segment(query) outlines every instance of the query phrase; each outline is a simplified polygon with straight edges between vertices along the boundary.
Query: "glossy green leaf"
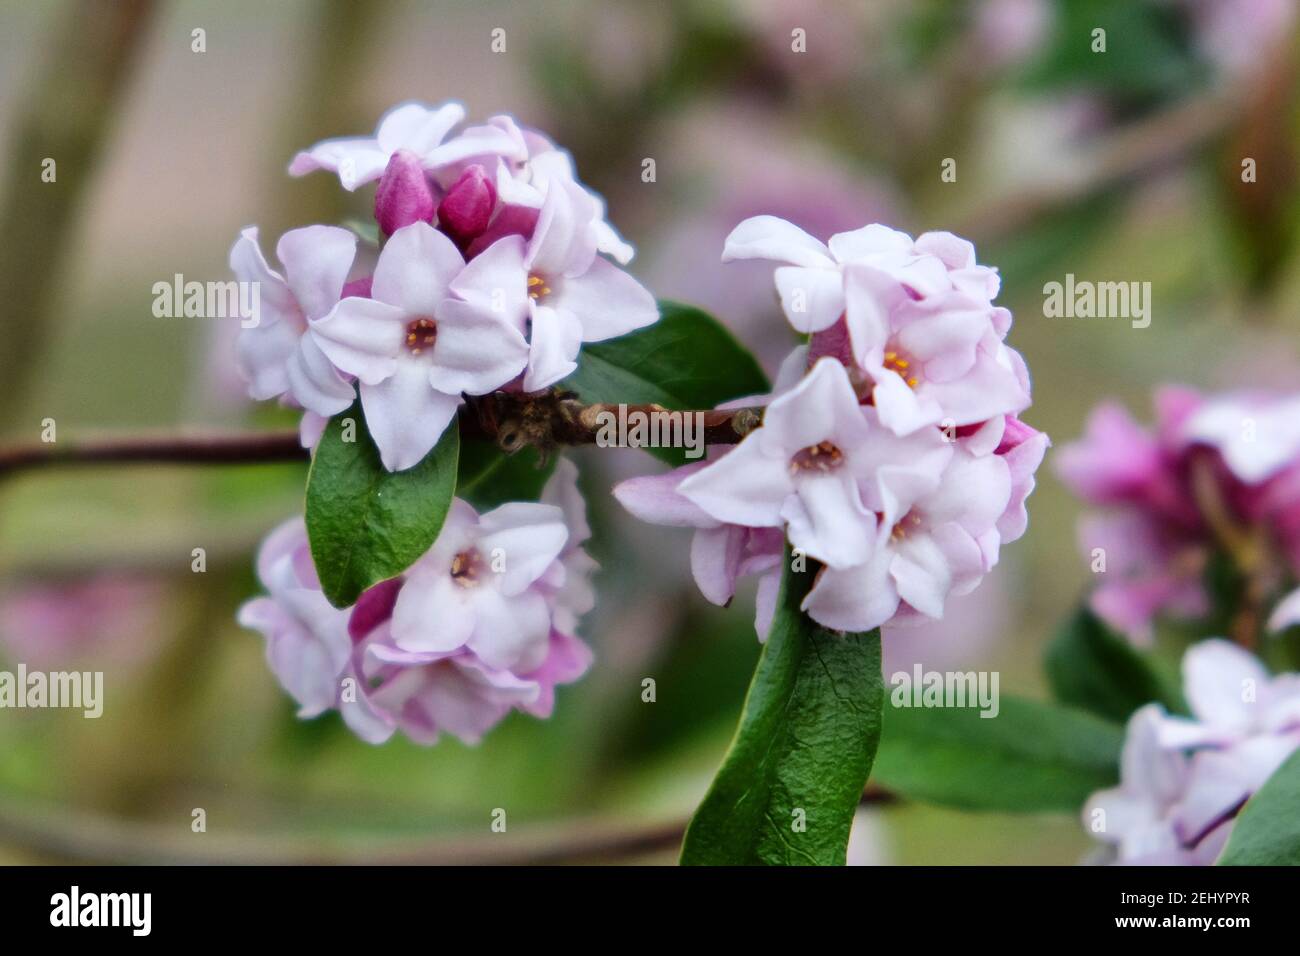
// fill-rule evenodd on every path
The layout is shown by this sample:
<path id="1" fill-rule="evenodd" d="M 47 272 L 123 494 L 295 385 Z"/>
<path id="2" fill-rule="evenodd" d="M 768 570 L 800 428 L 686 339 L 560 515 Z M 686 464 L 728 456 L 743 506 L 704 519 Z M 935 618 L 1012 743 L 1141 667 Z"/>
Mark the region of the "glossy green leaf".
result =
<path id="1" fill-rule="evenodd" d="M 455 492 L 459 449 L 459 433 L 455 423 L 448 427 L 437 445 L 420 463 L 405 471 L 392 473 L 384 470 L 358 403 L 332 418 L 314 455 L 307 483 L 306 520 L 312 555 L 325 595 L 336 608 L 350 606 L 367 587 L 400 574 L 427 550 L 439 533 Z M 355 430 L 352 441 L 344 441 L 346 422 L 351 421 Z"/>
<path id="2" fill-rule="evenodd" d="M 1296 750 L 1290 757 L 1247 802 L 1235 822 L 1226 847 L 1218 861 L 1218 865 L 1253 866 L 1300 866 L 1300 750 Z"/>
<path id="3" fill-rule="evenodd" d="M 1136 649 L 1087 609 L 1081 608 L 1065 622 L 1049 644 L 1045 656 L 1045 669 L 1055 697 L 1063 703 L 1075 706 L 1107 719 L 1122 723 L 1138 708 L 1150 702 L 1158 702 L 1171 712 L 1181 712 L 1183 708 L 1180 694 L 1156 668 L 1150 658 Z"/>
<path id="4" fill-rule="evenodd" d="M 965 809 L 1016 812 L 1076 812 L 1091 792 L 1117 783 L 1122 727 L 1076 709 L 1000 695 L 996 717 L 981 717 L 979 707 L 895 707 L 903 688 L 896 684 L 884 706 L 884 727 L 873 780 L 905 798 Z"/>
<path id="5" fill-rule="evenodd" d="M 680 861 L 688 865 L 844 865 L 850 827 L 870 771 L 879 736 L 882 696 L 879 631 L 842 635 L 819 627 L 798 608 L 813 581 L 814 570 L 792 572 L 787 551 L 786 571 L 774 620 L 746 698 L 740 724 L 722 766 L 688 828 Z"/>
<path id="6" fill-rule="evenodd" d="M 709 409 L 727 400 L 768 391 L 769 383 L 757 361 L 722 324 L 696 307 L 664 301 L 659 302 L 661 317 L 655 324 L 612 340 L 583 345 L 577 370 L 561 383 L 561 387 L 575 392 L 586 402 L 658 403 L 669 409 Z"/>
<path id="7" fill-rule="evenodd" d="M 527 447 L 512 454 L 506 454 L 489 441 L 468 441 L 461 444 L 456 495 L 466 500 L 482 513 L 508 501 L 537 501 L 545 484 L 553 472 L 558 458 L 554 454 L 543 464 L 537 448 Z"/>

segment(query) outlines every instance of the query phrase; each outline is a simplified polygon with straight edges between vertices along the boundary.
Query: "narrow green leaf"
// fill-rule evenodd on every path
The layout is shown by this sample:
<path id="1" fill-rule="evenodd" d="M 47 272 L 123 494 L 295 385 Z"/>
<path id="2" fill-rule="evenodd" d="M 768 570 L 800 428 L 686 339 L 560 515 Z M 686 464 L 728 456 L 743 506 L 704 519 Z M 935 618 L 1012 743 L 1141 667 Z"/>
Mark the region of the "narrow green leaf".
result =
<path id="1" fill-rule="evenodd" d="M 1237 866 L 1300 866 L 1300 750 L 1297 750 L 1247 802 L 1235 822 L 1227 844 L 1218 861 L 1218 865 Z"/>
<path id="2" fill-rule="evenodd" d="M 673 302 L 660 301 L 661 318 L 655 324 L 615 339 L 582 346 L 578 369 L 559 386 L 575 392 L 586 402 L 658 403 L 669 409 L 710 409 L 727 400 L 768 391 L 769 383 L 758 362 L 723 325 L 698 308 Z"/>
<path id="3" fill-rule="evenodd" d="M 349 607 L 366 588 L 403 572 L 430 547 L 441 529 L 455 491 L 460 435 L 453 421 L 435 447 L 421 462 L 406 471 L 391 473 L 385 470 L 366 427 L 359 402 L 349 409 L 332 418 L 313 457 L 306 493 L 306 521 L 313 559 L 325 594 L 335 607 Z M 343 441 L 346 421 L 354 422 L 354 441 Z"/>
<path id="4" fill-rule="evenodd" d="M 1181 712 L 1183 708 L 1180 694 L 1155 668 L 1152 661 L 1085 608 L 1081 608 L 1064 623 L 1046 649 L 1045 668 L 1054 696 L 1063 703 L 1078 707 L 1104 718 L 1122 723 L 1138 708 L 1150 702 L 1158 702 L 1172 712 Z"/>
<path id="5" fill-rule="evenodd" d="M 688 828 L 680 862 L 690 865 L 844 865 L 850 827 L 870 771 L 880 732 L 882 697 L 879 631 L 841 635 L 819 627 L 800 611 L 799 604 L 811 585 L 815 571 L 792 572 L 787 549 L 786 570 L 775 618 L 747 695 L 740 724 L 722 766 Z"/>
<path id="6" fill-rule="evenodd" d="M 903 688 L 896 686 L 884 708 L 884 728 L 873 778 L 885 788 L 907 798 L 964 809 L 1018 812 L 1076 812 L 1090 793 L 1116 783 L 1123 728 L 1079 710 L 1001 695 L 996 717 L 981 717 L 979 708 L 906 708 L 893 705 Z"/>

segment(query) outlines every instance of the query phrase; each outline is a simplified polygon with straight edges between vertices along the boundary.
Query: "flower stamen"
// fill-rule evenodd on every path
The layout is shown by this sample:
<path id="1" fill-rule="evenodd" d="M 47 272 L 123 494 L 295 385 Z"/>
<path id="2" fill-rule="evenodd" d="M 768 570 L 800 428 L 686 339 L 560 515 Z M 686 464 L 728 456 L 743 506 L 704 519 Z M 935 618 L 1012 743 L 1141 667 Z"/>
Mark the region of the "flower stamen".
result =
<path id="1" fill-rule="evenodd" d="M 824 440 L 818 444 L 801 449 L 793 456 L 790 463 L 790 468 L 792 475 L 801 471 L 809 471 L 830 472 L 843 464 L 844 458 L 843 452 L 829 440 Z"/>
<path id="2" fill-rule="evenodd" d="M 483 567 L 483 562 L 478 550 L 470 549 L 456 554 L 451 563 L 450 574 L 452 579 L 457 585 L 467 588 L 475 586 L 479 583 L 479 577 Z"/>
<path id="3" fill-rule="evenodd" d="M 884 355 L 884 367 L 897 373 L 906 383 L 910 387 L 914 389 L 918 386 L 919 380 L 912 369 L 912 362 L 904 357 L 897 351 L 887 351 Z"/>
<path id="4" fill-rule="evenodd" d="M 536 274 L 530 274 L 527 281 L 528 290 L 528 294 L 530 298 L 536 301 L 550 294 L 552 290 L 547 284 L 545 278 Z"/>
<path id="5" fill-rule="evenodd" d="M 405 345 L 412 354 L 419 355 L 423 349 L 432 347 L 436 341 L 437 331 L 436 324 L 432 318 L 419 318 L 408 323 L 406 330 Z"/>

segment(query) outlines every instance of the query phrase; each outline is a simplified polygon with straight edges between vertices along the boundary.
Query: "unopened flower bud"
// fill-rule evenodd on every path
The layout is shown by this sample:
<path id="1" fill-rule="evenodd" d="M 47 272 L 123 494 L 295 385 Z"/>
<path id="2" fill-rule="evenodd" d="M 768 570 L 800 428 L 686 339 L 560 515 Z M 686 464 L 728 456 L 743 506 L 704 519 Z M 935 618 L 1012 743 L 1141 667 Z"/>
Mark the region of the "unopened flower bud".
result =
<path id="1" fill-rule="evenodd" d="M 391 235 L 397 230 L 418 221 L 432 223 L 436 205 L 432 187 L 417 155 L 409 150 L 399 150 L 392 155 L 376 190 L 374 211 L 379 227 L 385 235 Z"/>
<path id="2" fill-rule="evenodd" d="M 468 167 L 448 191 L 437 210 L 440 228 L 459 245 L 464 246 L 487 230 L 495 207 L 497 194 L 495 186 L 483 165 L 474 164 Z"/>

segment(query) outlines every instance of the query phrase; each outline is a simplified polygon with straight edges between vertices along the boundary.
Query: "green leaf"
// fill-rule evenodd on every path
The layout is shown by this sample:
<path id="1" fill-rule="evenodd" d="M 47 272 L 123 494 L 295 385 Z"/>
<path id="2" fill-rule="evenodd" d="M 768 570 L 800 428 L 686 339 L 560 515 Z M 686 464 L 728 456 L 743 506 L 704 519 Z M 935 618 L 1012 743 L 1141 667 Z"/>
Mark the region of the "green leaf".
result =
<path id="1" fill-rule="evenodd" d="M 454 421 L 434 448 L 420 463 L 402 472 L 386 472 L 366 427 L 359 402 L 349 409 L 332 418 L 313 457 L 306 493 L 306 521 L 313 560 L 325 594 L 335 607 L 349 607 L 366 588 L 403 572 L 430 547 L 441 529 L 456 488 L 459 433 Z M 343 441 L 345 421 L 354 422 L 354 441 Z"/>
<path id="2" fill-rule="evenodd" d="M 722 324 L 696 307 L 661 300 L 659 322 L 615 339 L 582 346 L 578 369 L 559 386 L 577 393 L 585 402 L 625 403 L 629 404 L 656 403 L 670 409 L 710 409 L 730 399 L 767 392 L 770 386 L 758 362 Z"/>
<path id="3" fill-rule="evenodd" d="M 897 685 L 884 709 L 884 727 L 873 779 L 889 790 L 910 799 L 964 809 L 1016 812 L 1077 811 L 1091 792 L 1116 784 L 1123 728 L 1078 710 L 1001 695 L 996 717 L 981 717 L 979 708 L 906 708 L 893 705 L 905 688 Z"/>
<path id="4" fill-rule="evenodd" d="M 680 862 L 687 865 L 844 865 L 850 827 L 872 765 L 879 736 L 883 688 L 881 676 L 879 631 L 841 635 L 819 627 L 798 609 L 811 585 L 815 571 L 792 572 L 787 548 L 786 571 L 774 621 L 750 686 L 739 726 L 723 764 L 687 830 Z"/>
<path id="5" fill-rule="evenodd" d="M 1263 787 L 1248 800 L 1235 822 L 1227 844 L 1218 861 L 1218 865 L 1235 866 L 1300 866 L 1300 750 L 1297 750 L 1266 782 Z"/>
<path id="6" fill-rule="evenodd" d="M 1052 35 L 1042 46 L 1043 51 L 1023 79 L 1035 92 L 1045 89 L 1083 89 L 1100 93 L 1132 107 L 1146 106 L 1195 90 L 1207 76 L 1206 65 L 1197 58 L 1187 19 L 1170 5 L 1135 3 L 1130 0 L 1057 0 Z M 1093 30 L 1106 30 L 1106 52 L 1093 52 Z"/>
<path id="7" fill-rule="evenodd" d="M 539 499 L 542 489 L 554 470 L 557 457 L 553 455 L 544 465 L 537 449 L 530 446 L 512 454 L 506 454 L 489 441 L 469 441 L 461 446 L 456 494 L 470 503 L 480 512 L 489 510 L 509 501 L 535 501 Z"/>
<path id="8" fill-rule="evenodd" d="M 1149 658 L 1137 650 L 1124 638 L 1115 634 L 1087 608 L 1080 608 L 1059 630 L 1046 649 L 1045 668 L 1054 696 L 1061 702 L 1081 708 L 1101 717 L 1122 723 L 1138 708 L 1150 702 L 1158 702 L 1171 712 L 1182 712 L 1184 708 L 1179 692 L 1158 672 Z"/>

